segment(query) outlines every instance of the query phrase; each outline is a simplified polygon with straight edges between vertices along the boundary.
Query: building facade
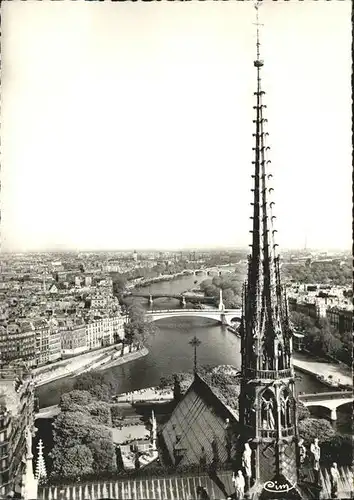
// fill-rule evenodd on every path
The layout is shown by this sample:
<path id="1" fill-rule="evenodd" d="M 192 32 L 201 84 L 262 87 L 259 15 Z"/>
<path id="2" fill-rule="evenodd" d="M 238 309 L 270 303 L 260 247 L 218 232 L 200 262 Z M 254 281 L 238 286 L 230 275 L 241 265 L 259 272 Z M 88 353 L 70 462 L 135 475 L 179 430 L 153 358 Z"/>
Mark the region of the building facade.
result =
<path id="1" fill-rule="evenodd" d="M 50 330 L 48 321 L 43 318 L 35 319 L 32 323 L 35 329 L 36 339 L 36 357 L 38 366 L 44 365 L 50 361 Z"/>
<path id="2" fill-rule="evenodd" d="M 20 495 L 22 490 L 22 480 L 25 473 L 26 463 L 26 429 L 34 430 L 34 386 L 30 372 L 26 369 L 18 366 L 1 365 L 0 370 L 0 498 L 11 498 Z"/>
<path id="3" fill-rule="evenodd" d="M 289 306 L 290 310 L 309 316 L 314 319 L 327 318 L 330 324 L 340 332 L 338 333 L 351 332 L 353 327 L 353 312 L 352 308 L 343 308 L 335 306 L 327 306 L 325 299 L 321 298 L 310 302 L 301 301 L 294 298 L 289 298 Z"/>
<path id="4" fill-rule="evenodd" d="M 52 317 L 48 320 L 49 328 L 49 361 L 53 362 L 61 358 L 61 333 L 59 329 L 59 324 L 56 318 Z"/>
<path id="5" fill-rule="evenodd" d="M 78 322 L 77 323 L 68 321 L 65 329 L 61 333 L 61 351 L 63 357 L 75 355 L 87 351 L 88 347 L 86 337 L 86 328 L 84 323 Z"/>
<path id="6" fill-rule="evenodd" d="M 11 322 L 11 323 L 0 325 L 0 343 L 1 361 L 8 363 L 17 360 L 21 360 L 25 362 L 30 366 L 34 366 L 36 363 L 36 334 L 33 325 L 29 322 Z"/>
<path id="7" fill-rule="evenodd" d="M 86 342 L 89 349 L 94 349 L 120 342 L 124 337 L 124 317 L 119 313 L 114 313 L 112 312 L 100 317 L 101 316 L 89 316 L 86 320 Z"/>

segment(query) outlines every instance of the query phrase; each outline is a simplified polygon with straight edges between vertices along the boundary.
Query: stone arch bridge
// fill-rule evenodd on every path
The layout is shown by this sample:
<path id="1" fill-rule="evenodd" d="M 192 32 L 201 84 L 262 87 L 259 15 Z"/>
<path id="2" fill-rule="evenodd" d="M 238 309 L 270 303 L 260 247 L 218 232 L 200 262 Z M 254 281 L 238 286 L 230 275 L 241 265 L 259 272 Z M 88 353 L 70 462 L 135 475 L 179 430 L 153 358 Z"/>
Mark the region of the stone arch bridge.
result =
<path id="1" fill-rule="evenodd" d="M 241 309 L 218 309 L 206 308 L 204 309 L 187 309 L 165 310 L 158 310 L 150 311 L 146 312 L 146 318 L 152 321 L 156 321 L 162 319 L 168 318 L 183 317 L 198 317 L 210 319 L 220 322 L 222 324 L 232 326 L 234 322 L 238 322 L 241 321 L 242 311 Z"/>
<path id="2" fill-rule="evenodd" d="M 301 402 L 307 407 L 316 406 L 324 407 L 330 410 L 331 414 L 331 420 L 333 421 L 337 420 L 337 409 L 341 406 L 353 402 L 353 391 L 338 391 L 336 392 L 329 392 L 310 394 L 300 394 L 298 397 Z"/>

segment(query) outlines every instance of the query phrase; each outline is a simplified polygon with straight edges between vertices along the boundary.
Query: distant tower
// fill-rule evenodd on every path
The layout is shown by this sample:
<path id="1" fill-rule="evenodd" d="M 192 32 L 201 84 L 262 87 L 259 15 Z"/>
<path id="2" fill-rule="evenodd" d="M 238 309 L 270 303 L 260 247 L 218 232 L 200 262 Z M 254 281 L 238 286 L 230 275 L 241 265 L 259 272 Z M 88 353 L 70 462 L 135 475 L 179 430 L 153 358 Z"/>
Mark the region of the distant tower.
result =
<path id="1" fill-rule="evenodd" d="M 42 439 L 40 439 L 37 447 L 38 451 L 38 456 L 36 468 L 36 472 L 35 476 L 38 481 L 45 479 L 46 479 L 47 476 L 45 463 L 43 453 L 43 444 Z"/>
<path id="2" fill-rule="evenodd" d="M 282 499 L 293 498 L 301 498 L 297 488 L 298 474 L 296 402 L 295 397 L 295 378 L 292 363 L 292 333 L 287 308 L 285 292 L 281 284 L 280 277 L 279 256 L 276 251 L 274 236 L 272 208 L 274 202 L 269 201 L 272 189 L 267 186 L 272 174 L 267 173 L 267 152 L 264 111 L 263 97 L 265 93 L 261 88 L 261 69 L 264 63 L 260 58 L 259 46 L 258 2 L 257 4 L 257 57 L 254 63 L 257 71 L 256 112 L 255 127 L 255 154 L 254 169 L 252 251 L 248 261 L 248 275 L 243 294 L 243 310 L 241 328 L 241 352 L 242 358 L 240 395 L 239 399 L 241 434 L 237 459 L 238 467 L 243 466 L 249 488 L 247 494 L 251 499 L 276 498 Z"/>
<path id="3" fill-rule="evenodd" d="M 133 255 L 133 259 L 136 263 L 138 259 L 138 255 L 136 251 L 136 250 L 134 250 Z"/>

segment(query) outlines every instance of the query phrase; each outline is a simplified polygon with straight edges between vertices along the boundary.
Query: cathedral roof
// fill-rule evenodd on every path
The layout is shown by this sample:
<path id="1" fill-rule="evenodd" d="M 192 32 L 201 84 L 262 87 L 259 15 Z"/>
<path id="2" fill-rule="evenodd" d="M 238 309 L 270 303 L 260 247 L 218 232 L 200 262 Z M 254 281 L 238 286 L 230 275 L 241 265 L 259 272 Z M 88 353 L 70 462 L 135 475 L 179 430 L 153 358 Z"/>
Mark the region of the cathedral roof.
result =
<path id="1" fill-rule="evenodd" d="M 200 397 L 207 403 L 209 403 L 220 416 L 225 419 L 228 418 L 232 421 L 238 421 L 239 416 L 238 411 L 230 406 L 227 396 L 225 396 L 217 386 L 213 385 L 207 381 L 200 374 L 196 373 L 194 380 L 189 388 L 187 392 L 192 391 L 196 391 Z"/>

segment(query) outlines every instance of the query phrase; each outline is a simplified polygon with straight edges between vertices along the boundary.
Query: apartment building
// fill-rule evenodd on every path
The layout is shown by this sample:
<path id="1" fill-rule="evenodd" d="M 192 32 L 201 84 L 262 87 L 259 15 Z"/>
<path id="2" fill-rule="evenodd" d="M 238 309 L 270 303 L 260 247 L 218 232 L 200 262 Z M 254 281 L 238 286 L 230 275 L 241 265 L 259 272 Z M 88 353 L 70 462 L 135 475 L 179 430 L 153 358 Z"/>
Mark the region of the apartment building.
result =
<path id="1" fill-rule="evenodd" d="M 9 322 L 11 323 L 6 323 L 0 326 L 0 362 L 8 363 L 17 360 L 21 360 L 25 362 L 30 366 L 34 366 L 36 363 L 36 336 L 34 326 L 29 322 Z"/>
<path id="2" fill-rule="evenodd" d="M 64 329 L 61 325 L 61 347 L 62 357 L 75 355 L 86 351 L 88 348 L 86 337 L 86 326 L 83 320 L 75 317 L 64 320 Z"/>
<path id="3" fill-rule="evenodd" d="M 33 319 L 32 323 L 35 329 L 36 339 L 36 351 L 37 365 L 40 366 L 45 364 L 50 361 L 50 330 L 48 321 L 44 318 Z"/>
<path id="4" fill-rule="evenodd" d="M 119 313 L 111 313 L 100 317 L 100 316 L 89 315 L 86 319 L 86 341 L 89 349 L 93 349 L 119 342 L 124 338 L 124 317 Z"/>
<path id="5" fill-rule="evenodd" d="M 34 427 L 34 384 L 30 372 L 24 367 L 13 365 L 0 365 L 0 458 L 0 498 L 21 498 L 22 481 L 26 465 L 26 429 L 33 433 Z"/>

